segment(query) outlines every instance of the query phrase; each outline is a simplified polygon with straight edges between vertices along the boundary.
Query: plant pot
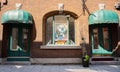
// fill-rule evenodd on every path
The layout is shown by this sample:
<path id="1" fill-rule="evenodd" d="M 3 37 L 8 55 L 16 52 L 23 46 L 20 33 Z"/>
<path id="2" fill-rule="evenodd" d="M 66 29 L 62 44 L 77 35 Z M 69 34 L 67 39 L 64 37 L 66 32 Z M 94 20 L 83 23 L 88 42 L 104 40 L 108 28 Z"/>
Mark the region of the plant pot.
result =
<path id="1" fill-rule="evenodd" d="M 82 58 L 82 63 L 83 67 L 89 67 L 89 60 L 85 61 L 85 57 Z"/>

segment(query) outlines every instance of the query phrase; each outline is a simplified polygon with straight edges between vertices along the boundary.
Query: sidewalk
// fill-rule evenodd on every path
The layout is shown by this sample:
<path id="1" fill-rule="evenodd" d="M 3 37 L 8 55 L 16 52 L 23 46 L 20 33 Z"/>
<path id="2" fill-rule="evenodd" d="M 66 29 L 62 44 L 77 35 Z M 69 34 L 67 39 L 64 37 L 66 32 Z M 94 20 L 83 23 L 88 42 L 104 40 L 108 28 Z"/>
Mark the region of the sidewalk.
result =
<path id="1" fill-rule="evenodd" d="M 0 72 L 120 72 L 120 65 L 90 65 L 90 67 L 86 68 L 82 67 L 82 65 L 0 65 Z"/>

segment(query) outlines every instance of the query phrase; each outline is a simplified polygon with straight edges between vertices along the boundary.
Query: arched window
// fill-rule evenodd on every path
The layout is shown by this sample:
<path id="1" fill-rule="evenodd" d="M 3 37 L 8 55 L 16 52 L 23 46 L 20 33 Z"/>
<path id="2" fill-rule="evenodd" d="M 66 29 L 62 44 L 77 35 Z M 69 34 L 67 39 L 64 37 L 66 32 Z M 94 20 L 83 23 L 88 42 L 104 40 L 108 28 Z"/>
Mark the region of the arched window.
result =
<path id="1" fill-rule="evenodd" d="M 58 45 L 62 46 L 66 45 L 64 46 L 71 45 L 75 45 L 75 34 L 74 30 L 75 32 L 74 25 L 74 20 L 75 22 L 74 18 L 69 15 L 53 15 L 55 16 L 51 16 L 46 19 L 46 25 L 45 26 L 46 30 L 45 33 L 46 31 L 45 36 L 46 34 L 45 40 L 45 44 L 49 46 L 51 45 L 55 46 L 53 45 L 57 45 L 58 47 Z"/>

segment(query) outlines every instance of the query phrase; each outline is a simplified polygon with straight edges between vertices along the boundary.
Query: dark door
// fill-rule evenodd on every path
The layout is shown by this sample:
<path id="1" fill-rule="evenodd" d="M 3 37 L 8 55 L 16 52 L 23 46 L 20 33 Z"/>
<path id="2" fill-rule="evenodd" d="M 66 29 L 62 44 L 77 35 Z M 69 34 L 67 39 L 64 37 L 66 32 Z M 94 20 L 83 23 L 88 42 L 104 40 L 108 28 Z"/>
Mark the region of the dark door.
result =
<path id="1" fill-rule="evenodd" d="M 19 27 L 15 26 L 17 27 L 11 27 L 9 35 L 9 42 L 8 55 L 10 57 L 28 57 L 30 54 L 30 31 L 28 27 L 17 26 Z"/>
<path id="2" fill-rule="evenodd" d="M 92 43 L 92 53 L 94 54 L 98 54 L 102 55 L 107 54 L 111 54 L 112 53 L 112 49 L 111 38 L 112 40 L 111 35 L 110 28 L 108 27 L 96 27 L 92 28 L 92 37 L 91 35 Z"/>

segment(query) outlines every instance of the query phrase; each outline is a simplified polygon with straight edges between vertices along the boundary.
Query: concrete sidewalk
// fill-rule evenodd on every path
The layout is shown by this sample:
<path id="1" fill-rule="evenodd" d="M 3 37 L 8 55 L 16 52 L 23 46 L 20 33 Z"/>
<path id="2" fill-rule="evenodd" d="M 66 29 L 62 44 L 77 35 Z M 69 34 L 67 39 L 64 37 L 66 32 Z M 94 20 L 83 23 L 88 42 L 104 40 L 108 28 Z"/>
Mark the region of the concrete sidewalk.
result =
<path id="1" fill-rule="evenodd" d="M 90 67 L 84 68 L 86 67 L 82 67 L 82 65 L 0 65 L 0 72 L 120 72 L 120 65 L 90 65 Z"/>

